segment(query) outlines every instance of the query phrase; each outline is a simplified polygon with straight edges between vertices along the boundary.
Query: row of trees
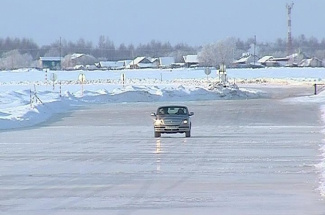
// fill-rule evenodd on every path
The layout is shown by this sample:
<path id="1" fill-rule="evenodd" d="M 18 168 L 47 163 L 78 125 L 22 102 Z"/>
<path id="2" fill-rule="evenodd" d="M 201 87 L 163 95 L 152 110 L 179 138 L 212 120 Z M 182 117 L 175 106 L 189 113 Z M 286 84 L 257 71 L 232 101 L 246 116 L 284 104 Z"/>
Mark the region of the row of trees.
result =
<path id="1" fill-rule="evenodd" d="M 127 45 L 123 44 L 116 45 L 108 37 L 100 36 L 97 44 L 95 46 L 91 41 L 86 41 L 82 38 L 75 42 L 58 39 L 58 40 L 49 45 L 40 46 L 31 39 L 26 39 L 10 38 L 0 39 L 0 69 L 27 67 L 25 66 L 37 66 L 36 62 L 40 57 L 47 56 L 57 57 L 75 53 L 80 53 L 92 55 L 99 60 L 110 60 L 112 61 L 126 59 L 133 59 L 138 56 L 160 57 L 165 56 L 171 56 L 175 58 L 176 62 L 180 62 L 183 55 L 194 54 L 199 54 L 199 58 L 202 64 L 217 66 L 220 62 L 229 63 L 235 59 L 237 59 L 244 53 L 248 52 L 252 53 L 253 44 L 255 44 L 255 51 L 258 56 L 272 55 L 276 57 L 282 57 L 286 56 L 286 39 L 278 39 L 274 42 L 262 42 L 256 41 L 253 37 L 244 41 L 238 38 L 229 38 L 218 42 L 197 47 L 190 46 L 183 43 L 172 45 L 168 42 L 161 42 L 153 40 L 146 44 L 140 44 L 136 46 L 132 44 Z M 293 39 L 293 47 L 296 51 L 301 50 L 309 56 L 314 56 L 320 59 L 325 59 L 325 39 L 319 41 L 315 37 L 307 38 L 303 35 L 301 35 Z"/>
<path id="2" fill-rule="evenodd" d="M 24 39 L 12 38 L 0 39 L 0 57 L 13 50 L 18 50 L 22 54 L 28 53 L 35 60 L 40 58 L 38 57 L 48 56 L 55 57 L 64 56 L 68 54 L 77 53 L 89 54 L 100 60 L 111 60 L 132 59 L 137 56 L 149 56 L 153 57 L 168 56 L 173 56 L 177 59 L 186 54 L 192 54 L 197 53 L 198 47 L 192 47 L 186 44 L 180 43 L 173 46 L 168 42 L 163 43 L 158 41 L 153 40 L 146 44 L 140 44 L 136 47 L 132 44 L 129 45 L 121 44 L 117 46 L 108 37 L 100 36 L 98 43 L 95 47 L 92 42 L 86 41 L 82 38 L 75 42 L 68 41 L 60 39 L 49 45 L 39 47 L 35 42 L 30 39 L 22 38 Z"/>

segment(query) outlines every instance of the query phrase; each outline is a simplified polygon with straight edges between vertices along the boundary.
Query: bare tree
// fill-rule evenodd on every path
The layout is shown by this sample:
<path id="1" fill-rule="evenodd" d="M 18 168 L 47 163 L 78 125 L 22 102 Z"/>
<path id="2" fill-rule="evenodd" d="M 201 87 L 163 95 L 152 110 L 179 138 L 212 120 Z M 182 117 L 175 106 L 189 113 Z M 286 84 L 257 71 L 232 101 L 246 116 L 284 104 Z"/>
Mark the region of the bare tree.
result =
<path id="1" fill-rule="evenodd" d="M 14 50 L 4 53 L 0 61 L 0 68 L 3 69 L 10 69 L 27 68 L 31 66 L 33 60 L 31 55 L 27 53 L 26 54 L 22 54 L 17 50 Z"/>
<path id="2" fill-rule="evenodd" d="M 201 51 L 198 56 L 199 61 L 201 65 L 207 66 L 211 66 L 218 67 L 220 63 L 221 64 L 230 65 L 233 61 L 235 48 L 236 46 L 236 40 L 233 38 L 228 38 L 228 39 L 217 42 L 218 43 L 209 44 L 203 47 Z"/>
<path id="3" fill-rule="evenodd" d="M 210 44 L 206 45 L 202 48 L 201 52 L 199 52 L 198 56 L 199 64 L 203 66 L 215 66 L 215 68 L 218 64 L 217 50 L 217 46 L 215 42 L 214 44 Z"/>
<path id="4" fill-rule="evenodd" d="M 325 58 L 325 50 L 319 50 L 315 52 L 315 57 L 317 57 L 319 59 L 324 60 Z"/>
<path id="5" fill-rule="evenodd" d="M 56 47 L 51 47 L 44 55 L 44 57 L 59 57 L 60 55 L 60 50 Z"/>

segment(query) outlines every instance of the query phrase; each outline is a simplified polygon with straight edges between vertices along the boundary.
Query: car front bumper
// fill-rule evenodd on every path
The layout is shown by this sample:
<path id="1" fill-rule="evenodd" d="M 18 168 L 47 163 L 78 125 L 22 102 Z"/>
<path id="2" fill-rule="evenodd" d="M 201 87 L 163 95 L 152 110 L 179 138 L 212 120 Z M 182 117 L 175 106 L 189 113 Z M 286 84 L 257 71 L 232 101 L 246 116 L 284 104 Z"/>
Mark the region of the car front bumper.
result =
<path id="1" fill-rule="evenodd" d="M 190 126 L 154 126 L 154 130 L 155 132 L 164 133 L 182 133 L 190 131 Z"/>

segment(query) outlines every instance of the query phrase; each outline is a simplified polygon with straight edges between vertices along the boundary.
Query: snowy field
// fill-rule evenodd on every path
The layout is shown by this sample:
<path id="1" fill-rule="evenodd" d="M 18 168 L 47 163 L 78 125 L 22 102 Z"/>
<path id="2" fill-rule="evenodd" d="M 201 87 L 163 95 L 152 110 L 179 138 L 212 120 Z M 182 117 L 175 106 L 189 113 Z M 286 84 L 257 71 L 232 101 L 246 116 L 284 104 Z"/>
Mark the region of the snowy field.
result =
<path id="1" fill-rule="evenodd" d="M 50 71 L 26 70 L 4 71 L 0 72 L 0 96 L 1 100 L 0 119 L 0 129 L 7 129 L 30 126 L 43 122 L 50 118 L 55 113 L 59 113 L 64 112 L 75 106 L 81 105 L 84 103 L 107 103 L 130 102 L 161 101 L 185 101 L 231 99 L 245 99 L 256 98 L 266 96 L 260 91 L 252 91 L 242 87 L 238 89 L 231 86 L 230 88 L 215 88 L 211 90 L 210 84 L 220 79 L 215 70 L 207 77 L 203 70 L 189 69 L 191 70 L 181 69 L 179 70 L 136 70 L 114 71 Z M 324 69 L 308 69 L 304 68 L 290 69 L 277 68 L 275 69 L 260 69 L 256 70 L 244 69 L 238 69 L 228 70 L 228 77 L 231 84 L 235 83 L 239 86 L 245 84 L 250 83 L 265 85 L 293 85 L 321 83 L 325 83 L 325 74 Z M 323 101 L 322 95 L 308 99 L 319 101 Z M 84 79 L 84 84 L 80 84 L 80 80 L 81 75 Z M 121 75 L 124 74 L 124 83 Z"/>
<path id="2" fill-rule="evenodd" d="M 219 78 L 214 70 L 208 78 L 202 70 L 189 69 L 167 70 L 85 71 L 53 71 L 21 70 L 0 72 L 0 125 L 1 169 L 0 178 L 3 184 L 0 196 L 0 208 L 2 212 L 13 214 L 111 214 L 144 214 L 157 213 L 157 209 L 163 214 L 214 214 L 216 205 L 226 214 L 295 214 L 308 211 L 312 214 L 323 214 L 315 205 L 325 196 L 325 148 L 320 136 L 323 126 L 325 93 L 313 94 L 313 83 L 325 84 L 325 69 L 286 68 L 274 69 L 228 69 L 230 86 L 226 88 L 212 85 Z M 186 103 L 201 111 L 205 109 L 212 114 L 217 101 L 227 101 L 228 106 L 223 111 L 239 110 L 238 118 L 243 121 L 236 121 L 236 114 L 223 120 L 239 131 L 233 134 L 222 127 L 222 123 L 215 126 L 220 133 L 214 136 L 208 133 L 214 129 L 214 125 L 209 116 L 198 113 L 193 118 L 197 125 L 192 138 L 187 139 L 177 135 L 158 139 L 153 138 L 151 122 L 145 121 L 135 129 L 126 126 L 123 111 L 143 111 L 143 117 L 159 104 L 170 103 Z M 279 88 L 288 90 L 298 87 L 308 90 L 281 100 L 281 92 L 274 103 L 265 103 L 272 100 L 269 92 Z M 97 117 L 98 122 L 91 122 L 89 126 L 84 122 L 91 119 L 88 114 L 82 115 L 89 107 L 91 114 L 95 114 L 104 107 L 113 113 L 111 121 L 101 120 Z M 215 146 L 213 142 L 223 138 L 228 142 L 234 142 L 239 137 L 243 139 L 231 149 L 220 143 Z M 109 155 L 114 160 L 107 160 L 101 152 L 103 146 L 110 150 Z M 119 142 L 122 146 L 110 145 L 104 146 L 106 138 L 112 138 L 113 142 Z M 252 101 L 252 107 L 259 106 L 264 108 L 245 110 L 246 101 Z M 114 175 L 108 181 L 112 189 L 102 183 L 108 173 Z M 85 131 L 85 135 L 78 133 L 73 141 L 68 135 L 75 131 Z M 297 209 L 287 208 L 284 204 L 278 209 L 280 202 L 287 201 Z M 315 107 L 323 114 L 307 117 Z M 241 195 L 229 181 L 238 182 L 238 188 L 244 189 Z M 253 140 L 259 141 L 262 136 L 266 137 L 264 147 L 257 144 Z M 138 123 L 135 112 L 131 114 L 130 124 Z M 111 162 L 115 165 L 114 170 L 107 170 L 104 166 Z M 166 179 L 166 184 L 156 178 L 160 171 L 162 177 Z M 282 106 L 277 112 L 268 107 L 274 105 Z M 299 111 L 300 116 L 296 116 L 289 111 L 289 106 L 294 111 Z M 210 175 L 220 180 L 220 184 L 211 181 Z M 211 196 L 211 189 L 224 195 Z M 265 184 L 266 174 L 270 174 L 270 184 Z M 281 145 L 281 141 L 287 144 L 295 143 L 291 148 Z M 273 115 L 283 117 L 283 121 L 273 119 Z M 245 186 L 240 184 L 241 179 L 249 180 Z M 203 165 L 201 170 L 196 162 L 190 164 L 192 159 Z M 248 207 L 257 207 L 256 212 L 252 213 Z M 255 115 L 254 110 L 261 116 L 261 123 Z M 104 133 L 107 127 L 112 128 L 113 132 Z M 52 116 L 65 116 L 69 118 L 57 119 Z M 127 191 L 140 189 L 138 194 Z M 211 154 L 218 154 L 222 157 L 214 158 Z M 93 133 L 95 137 L 89 136 L 86 130 Z M 307 181 L 302 183 L 298 179 L 302 177 Z M 248 170 L 242 162 L 250 164 Z M 79 83 L 81 78 L 85 79 L 84 84 Z M 59 138 L 56 132 L 65 134 Z M 268 150 L 271 154 L 264 154 L 263 150 Z M 271 184 L 283 184 L 282 188 Z M 320 126 L 312 123 L 319 120 Z M 224 165 L 212 168 L 213 164 Z M 246 196 L 247 201 L 239 203 Z M 299 205 L 305 197 L 305 204 Z M 129 182 L 128 176 L 135 177 Z M 154 157 L 156 162 L 149 164 Z M 117 155 L 126 156 L 124 160 Z M 295 141 L 297 134 L 302 135 Z M 41 132 L 39 138 L 35 132 Z M 201 149 L 197 144 L 205 145 Z M 132 157 L 132 153 L 141 157 Z M 26 144 L 34 147 L 25 148 Z M 264 201 L 271 201 L 269 206 Z M 278 140 L 273 135 L 281 139 L 280 144 Z M 128 148 L 129 141 L 133 147 Z M 157 193 L 166 194 L 159 197 Z M 175 210 L 168 211 L 169 206 Z M 256 131 L 252 133 L 252 125 Z M 124 73 L 124 83 L 121 78 Z M 108 195 L 110 189 L 113 195 Z M 48 197 L 47 192 L 53 193 Z M 175 155 L 175 148 L 179 149 Z"/>

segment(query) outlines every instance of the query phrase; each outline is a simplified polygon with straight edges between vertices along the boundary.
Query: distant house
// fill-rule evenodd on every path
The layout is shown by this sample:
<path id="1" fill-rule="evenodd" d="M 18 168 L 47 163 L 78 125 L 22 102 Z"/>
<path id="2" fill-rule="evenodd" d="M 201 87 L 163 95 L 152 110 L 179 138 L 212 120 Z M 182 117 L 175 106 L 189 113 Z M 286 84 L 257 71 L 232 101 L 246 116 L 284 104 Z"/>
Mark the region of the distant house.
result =
<path id="1" fill-rule="evenodd" d="M 192 67 L 197 67 L 199 65 L 198 56 L 199 55 L 185 55 L 187 56 L 183 56 L 183 62 L 185 66 L 189 68 Z"/>
<path id="2" fill-rule="evenodd" d="M 62 58 L 60 57 L 40 57 L 40 60 L 41 68 L 46 69 L 56 70 L 61 69 L 61 64 Z"/>
<path id="3" fill-rule="evenodd" d="M 286 57 L 280 57 L 276 58 L 272 56 L 265 56 L 258 60 L 258 62 L 264 66 L 269 67 L 294 67 L 299 66 L 301 62 L 305 59 L 307 59 L 306 55 L 301 52 L 297 52 L 299 53 L 295 53 Z"/>
<path id="4" fill-rule="evenodd" d="M 288 60 L 288 62 L 287 66 L 297 66 L 301 63 L 300 62 L 306 59 L 308 59 L 307 55 L 300 51 L 297 53 L 295 53 L 291 55 L 287 56 Z"/>
<path id="5" fill-rule="evenodd" d="M 125 68 L 125 64 L 124 61 L 100 61 L 96 66 L 101 69 L 114 70 L 118 70 L 123 69 Z"/>
<path id="6" fill-rule="evenodd" d="M 157 68 L 157 63 L 155 63 L 156 59 L 144 57 L 137 57 L 126 65 L 126 68 L 135 69 L 153 68 Z"/>
<path id="7" fill-rule="evenodd" d="M 319 59 L 315 57 L 307 59 L 304 59 L 300 62 L 298 66 L 301 67 L 322 67 L 323 65 L 322 61 Z"/>
<path id="8" fill-rule="evenodd" d="M 63 60 L 62 65 L 65 69 L 86 69 L 86 66 L 89 65 L 95 65 L 93 64 L 97 61 L 95 57 L 91 56 L 92 55 L 73 53 L 75 54 L 70 54 L 65 56 Z"/>
<path id="9" fill-rule="evenodd" d="M 71 56 L 71 60 L 73 64 L 78 65 L 78 64 L 81 65 L 92 65 L 97 61 L 95 57 L 91 55 L 85 54 L 72 54 Z"/>
<path id="10" fill-rule="evenodd" d="M 174 57 L 160 57 L 159 60 L 158 66 L 161 68 L 171 68 L 172 66 L 175 62 L 175 61 Z"/>
<path id="11" fill-rule="evenodd" d="M 147 57 L 147 58 L 154 66 L 154 67 L 158 68 L 159 67 L 159 63 L 160 59 L 159 58 L 155 58 Z"/>
<path id="12" fill-rule="evenodd" d="M 181 68 L 185 67 L 185 63 L 173 63 L 171 66 L 171 68 Z"/>
<path id="13" fill-rule="evenodd" d="M 259 63 L 264 66 L 267 67 L 283 67 L 288 65 L 289 58 L 286 57 L 282 58 L 276 58 L 272 56 L 266 56 L 262 57 L 262 58 L 258 60 L 258 64 Z"/>
<path id="14" fill-rule="evenodd" d="M 258 58 L 255 54 L 255 56 L 249 53 L 244 53 L 240 59 L 236 60 L 233 62 L 233 66 L 236 68 L 248 68 L 257 67 L 258 64 L 260 67 L 260 63 L 258 62 Z"/>
<path id="15" fill-rule="evenodd" d="M 268 61 L 272 61 L 273 60 L 273 56 L 265 56 L 261 58 L 257 61 L 257 62 L 261 64 L 262 65 L 266 66 L 266 65 Z"/>

